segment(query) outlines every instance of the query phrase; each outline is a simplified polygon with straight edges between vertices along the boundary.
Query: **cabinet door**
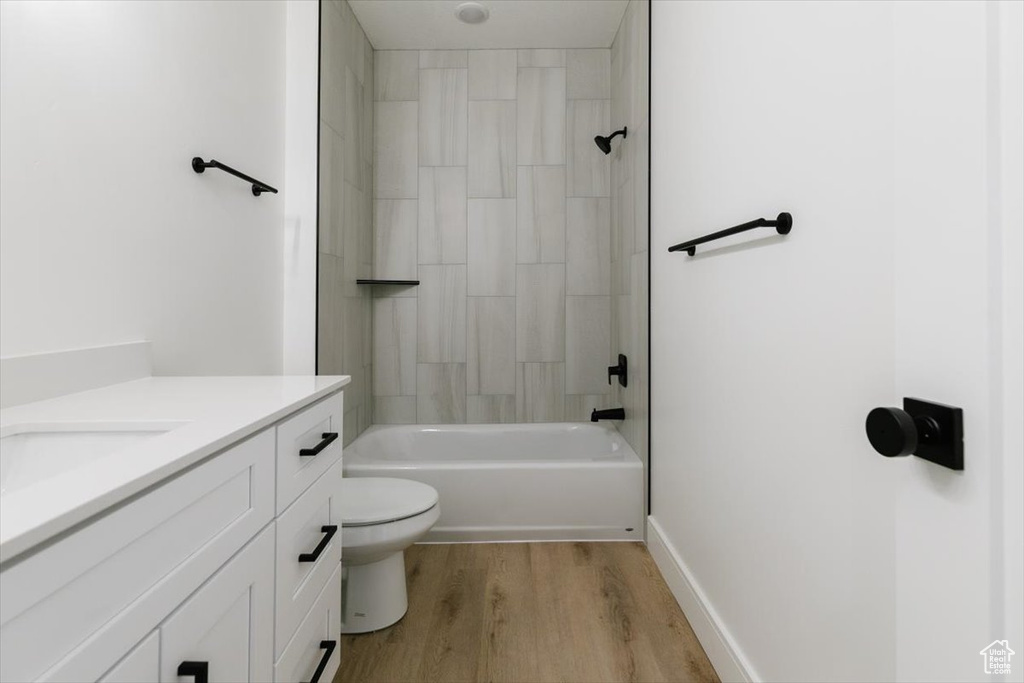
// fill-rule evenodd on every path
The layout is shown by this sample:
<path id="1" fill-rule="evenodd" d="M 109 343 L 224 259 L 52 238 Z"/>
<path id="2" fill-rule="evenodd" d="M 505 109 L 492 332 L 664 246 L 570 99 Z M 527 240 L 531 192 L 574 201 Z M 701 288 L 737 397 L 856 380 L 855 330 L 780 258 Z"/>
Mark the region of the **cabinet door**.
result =
<path id="1" fill-rule="evenodd" d="M 159 683 L 159 631 L 153 631 L 99 679 L 99 683 Z"/>
<path id="2" fill-rule="evenodd" d="M 191 663 L 191 669 L 206 669 L 209 683 L 240 683 L 272 680 L 273 633 L 274 529 L 272 525 L 265 529 L 177 609 L 161 626 L 160 680 L 166 683 L 190 680 L 190 675 L 179 671 L 183 663 Z M 202 676 L 192 674 L 191 678 L 202 680 Z"/>

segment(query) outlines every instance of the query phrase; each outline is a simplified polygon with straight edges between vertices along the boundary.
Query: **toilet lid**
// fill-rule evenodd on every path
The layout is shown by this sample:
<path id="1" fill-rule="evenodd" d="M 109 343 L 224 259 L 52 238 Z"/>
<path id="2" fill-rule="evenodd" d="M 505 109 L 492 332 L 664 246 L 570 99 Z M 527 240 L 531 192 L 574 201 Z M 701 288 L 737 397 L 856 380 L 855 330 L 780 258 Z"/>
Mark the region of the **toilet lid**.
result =
<path id="1" fill-rule="evenodd" d="M 341 506 L 342 526 L 359 526 L 384 523 L 401 520 L 426 512 L 438 503 L 438 492 L 430 486 L 416 481 L 389 478 L 355 477 L 342 479 Z"/>

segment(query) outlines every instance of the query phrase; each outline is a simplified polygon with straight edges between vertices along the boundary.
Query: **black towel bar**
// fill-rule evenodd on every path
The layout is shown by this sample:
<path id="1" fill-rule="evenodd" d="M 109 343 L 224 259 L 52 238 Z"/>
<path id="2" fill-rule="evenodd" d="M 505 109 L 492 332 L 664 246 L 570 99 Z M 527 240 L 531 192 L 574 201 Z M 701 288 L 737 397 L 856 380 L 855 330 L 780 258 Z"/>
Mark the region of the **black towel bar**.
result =
<path id="1" fill-rule="evenodd" d="M 278 193 L 278 190 L 256 179 L 214 159 L 204 163 L 202 158 L 197 156 L 192 158 L 191 164 L 194 171 L 200 174 L 204 172 L 206 168 L 216 168 L 242 179 L 252 184 L 252 194 L 258 197 L 264 192 Z"/>
<path id="2" fill-rule="evenodd" d="M 717 232 L 669 247 L 668 252 L 687 251 L 690 256 L 695 255 L 695 246 L 735 234 L 762 227 L 774 227 L 779 235 L 788 235 L 792 228 L 792 215 L 784 212 L 778 215 L 776 219 L 772 220 L 761 218 Z"/>

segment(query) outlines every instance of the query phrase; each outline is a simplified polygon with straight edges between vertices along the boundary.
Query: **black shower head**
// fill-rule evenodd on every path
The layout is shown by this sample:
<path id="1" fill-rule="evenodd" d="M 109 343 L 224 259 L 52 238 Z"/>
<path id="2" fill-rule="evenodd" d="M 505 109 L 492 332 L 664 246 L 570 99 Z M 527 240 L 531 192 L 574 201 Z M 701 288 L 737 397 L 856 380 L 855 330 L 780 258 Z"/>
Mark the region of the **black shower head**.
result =
<path id="1" fill-rule="evenodd" d="M 606 155 L 610 153 L 611 149 L 611 140 L 620 134 L 625 138 L 627 135 L 627 128 L 625 127 L 620 130 L 613 133 L 609 136 L 595 136 L 594 140 L 599 149 Z"/>

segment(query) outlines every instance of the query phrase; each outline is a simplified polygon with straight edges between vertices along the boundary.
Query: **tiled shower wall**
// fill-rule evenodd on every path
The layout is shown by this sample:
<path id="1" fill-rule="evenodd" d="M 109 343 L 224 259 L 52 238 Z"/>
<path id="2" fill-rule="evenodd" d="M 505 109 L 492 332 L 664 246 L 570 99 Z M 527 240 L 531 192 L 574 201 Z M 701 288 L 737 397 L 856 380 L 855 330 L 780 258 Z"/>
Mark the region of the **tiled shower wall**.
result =
<path id="1" fill-rule="evenodd" d="M 372 423 L 372 305 L 370 288 L 356 285 L 356 278 L 368 277 L 372 269 L 373 91 L 374 53 L 361 27 L 345 0 L 326 0 L 320 4 L 321 55 L 320 76 L 320 147 L 319 196 L 317 372 L 325 375 L 348 374 L 353 380 L 345 390 L 344 439 L 346 445 Z"/>
<path id="2" fill-rule="evenodd" d="M 374 129 L 373 276 L 382 279 L 420 279 L 419 287 L 376 287 L 373 305 L 373 376 L 374 422 L 384 423 L 534 422 L 588 419 L 591 408 L 614 406 L 606 371 L 618 349 L 613 347 L 613 312 L 623 276 L 613 270 L 613 210 L 611 158 L 598 151 L 592 137 L 612 131 L 612 61 L 610 49 L 549 50 L 380 51 L 375 54 Z M 630 238 L 627 262 L 632 264 L 635 241 Z"/>
<path id="3" fill-rule="evenodd" d="M 648 328 L 649 109 L 649 0 L 631 0 L 611 48 L 612 80 L 612 119 L 614 128 L 629 127 L 626 141 L 615 140 L 611 157 L 612 215 L 612 345 L 629 357 L 629 386 L 623 389 L 616 384 L 612 402 L 625 408 L 626 418 L 618 429 L 642 459 L 647 473 L 649 435 L 648 428 L 648 389 L 649 385 Z"/>

